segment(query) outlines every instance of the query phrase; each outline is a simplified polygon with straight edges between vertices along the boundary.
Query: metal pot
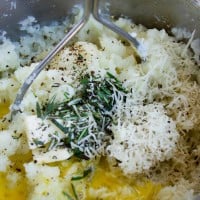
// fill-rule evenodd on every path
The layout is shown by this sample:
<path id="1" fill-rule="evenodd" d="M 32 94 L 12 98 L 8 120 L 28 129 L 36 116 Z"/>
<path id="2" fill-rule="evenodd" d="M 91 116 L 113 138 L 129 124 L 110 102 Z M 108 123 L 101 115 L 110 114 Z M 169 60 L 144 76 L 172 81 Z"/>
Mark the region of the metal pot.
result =
<path id="1" fill-rule="evenodd" d="M 170 34 L 170 28 L 175 27 L 185 28 L 190 31 L 196 30 L 195 38 L 200 38 L 200 0 L 98 0 L 99 9 L 99 13 L 106 16 L 114 16 L 118 17 L 122 15 L 126 16 L 131 19 L 137 24 L 142 24 L 148 28 L 156 28 L 160 29 L 165 28 Z M 14 40 L 18 39 L 21 33 L 19 27 L 18 22 L 24 19 L 28 16 L 33 16 L 37 19 L 39 24 L 49 24 L 53 20 L 61 20 L 66 16 L 70 15 L 72 7 L 78 4 L 80 7 L 84 7 L 84 1 L 80 0 L 34 0 L 1 0 L 0 13 L 0 30 L 5 30 L 10 38 Z M 200 199 L 200 197 L 196 197 L 196 199 Z"/>
<path id="2" fill-rule="evenodd" d="M 148 28 L 157 28 L 159 29 L 164 28 L 169 31 L 172 27 L 180 27 L 185 28 L 192 32 L 195 28 L 196 32 L 196 36 L 200 37 L 200 0 L 127 0 L 121 1 L 110 0 L 110 7 L 109 5 L 110 14 L 114 16 L 119 16 L 122 14 L 132 19 L 137 24 L 142 24 Z M 107 0 L 103 0 L 98 2 L 102 8 L 102 13 L 106 13 L 108 9 L 105 7 Z"/>
<path id="3" fill-rule="evenodd" d="M 148 28 L 152 28 L 154 27 L 159 29 L 164 28 L 169 31 L 171 27 L 183 27 L 187 28 L 191 33 L 195 28 L 196 32 L 195 37 L 200 37 L 200 0 L 122 0 L 98 0 L 99 8 L 99 12 L 108 16 L 108 12 L 112 16 L 119 16 L 123 15 L 128 17 L 132 19 L 137 24 L 143 24 Z M 12 38 L 17 38 L 20 34 L 18 27 L 18 22 L 24 19 L 28 16 L 33 16 L 37 19 L 39 23 L 43 24 L 47 24 L 54 20 L 58 20 L 69 15 L 73 6 L 79 4 L 80 7 L 84 7 L 84 1 L 78 0 L 69 1 L 63 0 L 48 0 L 48 4 L 46 0 L 1 0 L 0 15 L 0 29 L 7 31 L 8 36 Z"/>

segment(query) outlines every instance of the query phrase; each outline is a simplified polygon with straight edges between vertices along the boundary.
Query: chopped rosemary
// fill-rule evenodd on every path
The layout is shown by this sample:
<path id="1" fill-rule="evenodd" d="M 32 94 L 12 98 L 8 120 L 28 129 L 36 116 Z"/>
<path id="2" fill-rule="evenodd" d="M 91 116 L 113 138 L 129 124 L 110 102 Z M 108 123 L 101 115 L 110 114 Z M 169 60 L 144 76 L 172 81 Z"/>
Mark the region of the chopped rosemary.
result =
<path id="1" fill-rule="evenodd" d="M 80 54 L 78 54 L 77 60 L 79 61 L 83 61 L 83 56 Z"/>
<path id="2" fill-rule="evenodd" d="M 78 195 L 76 191 L 75 187 L 73 183 L 71 183 L 72 190 L 75 198 L 75 200 L 79 200 Z"/>
<path id="3" fill-rule="evenodd" d="M 85 75 L 80 81 L 80 86 L 75 95 L 71 99 L 66 91 L 64 94 L 65 100 L 62 102 L 57 102 L 55 97 L 49 100 L 46 104 L 41 106 L 38 102 L 36 105 L 37 116 L 43 119 L 47 119 L 51 121 L 65 134 L 65 138 L 62 139 L 62 142 L 69 148 L 73 151 L 74 155 L 80 158 L 87 159 L 97 155 L 103 151 L 102 145 L 111 137 L 110 132 L 108 129 L 109 126 L 112 121 L 112 117 L 115 107 L 117 100 L 125 100 L 127 91 L 126 90 L 118 79 L 110 73 L 107 73 L 104 79 L 99 76 L 94 76 L 94 74 L 88 75 L 90 74 Z M 50 145 L 51 149 L 55 144 L 56 140 L 52 140 Z"/>
<path id="4" fill-rule="evenodd" d="M 84 171 L 82 175 L 74 176 L 71 178 L 71 181 L 79 181 L 80 180 L 84 178 L 89 175 L 92 171 L 92 168 L 91 167 L 85 170 Z M 74 198 L 72 197 L 71 196 L 71 195 L 66 192 L 63 192 L 63 196 L 64 194 L 68 199 L 69 200 L 74 200 L 75 197 L 75 200 L 78 200 L 79 198 L 77 192 L 75 188 L 75 185 L 71 182 L 71 184 L 73 194 Z"/>
<path id="5" fill-rule="evenodd" d="M 67 197 L 68 199 L 69 200 L 74 200 L 68 193 L 63 191 L 63 195 Z"/>
<path id="6" fill-rule="evenodd" d="M 50 116 L 55 114 L 55 113 L 59 108 L 59 103 L 56 103 L 55 100 L 56 97 L 54 96 L 46 105 L 41 108 L 41 107 L 37 101 L 36 105 L 36 109 L 37 117 L 44 119 L 48 117 L 49 118 Z"/>
<path id="7" fill-rule="evenodd" d="M 92 171 L 92 168 L 89 168 L 85 170 L 84 171 L 82 175 L 74 176 L 70 179 L 73 181 L 77 181 L 82 179 L 89 175 Z"/>
<path id="8" fill-rule="evenodd" d="M 49 143 L 47 147 L 47 151 L 49 151 L 55 147 L 59 145 L 57 144 L 59 144 L 61 139 L 58 137 L 58 132 L 55 132 L 51 137 L 51 141 Z"/>
<path id="9" fill-rule="evenodd" d="M 78 200 L 79 200 L 79 198 L 74 185 L 75 184 L 71 183 L 71 186 L 74 198 L 69 194 L 68 193 L 63 191 L 63 195 L 67 197 L 68 199 L 69 200 L 75 200 L 73 199 Z"/>
<path id="10" fill-rule="evenodd" d="M 20 136 L 14 135 L 12 135 L 12 138 L 17 140 L 22 137 L 22 134 L 18 135 Z"/>
<path id="11" fill-rule="evenodd" d="M 36 104 L 36 109 L 37 117 L 41 118 L 42 116 L 41 108 L 38 102 Z"/>
<path id="12" fill-rule="evenodd" d="M 36 146 L 43 146 L 45 144 L 43 142 L 38 139 L 34 138 L 33 137 L 33 142 L 34 142 Z"/>

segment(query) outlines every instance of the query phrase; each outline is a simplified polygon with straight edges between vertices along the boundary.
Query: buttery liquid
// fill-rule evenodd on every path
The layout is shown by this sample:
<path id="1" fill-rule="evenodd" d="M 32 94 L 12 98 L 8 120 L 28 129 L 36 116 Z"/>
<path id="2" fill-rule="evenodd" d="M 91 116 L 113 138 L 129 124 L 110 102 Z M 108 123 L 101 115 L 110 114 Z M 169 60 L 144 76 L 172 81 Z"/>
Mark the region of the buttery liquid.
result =
<path id="1" fill-rule="evenodd" d="M 152 183 L 152 182 L 145 180 L 139 182 L 141 183 L 136 183 L 136 180 L 134 181 L 129 178 L 125 177 L 120 171 L 114 171 L 109 169 L 108 165 L 104 160 L 102 163 L 101 161 L 95 172 L 90 184 L 89 184 L 91 187 L 96 189 L 104 187 L 108 189 L 108 191 L 112 193 L 113 192 L 118 191 L 115 198 L 111 200 L 153 200 L 156 194 L 160 191 L 161 187 L 161 185 Z M 128 188 L 131 188 L 128 193 L 125 193 L 121 192 L 120 188 L 124 186 Z M 105 198 L 108 199 L 110 198 Z"/>
<path id="2" fill-rule="evenodd" d="M 6 102 L 4 103 L 0 103 L 0 119 L 4 117 L 3 116 L 7 114 L 9 111 L 9 109 L 10 103 Z"/>
<path id="3" fill-rule="evenodd" d="M 9 173 L 10 172 L 4 173 L 0 172 L 0 200 L 23 200 L 27 199 L 27 182 L 25 177 L 24 179 L 23 167 L 23 163 L 29 159 L 30 159 L 30 155 L 23 155 L 23 157 L 21 156 L 13 156 L 10 158 L 13 162 L 15 164 L 10 167 L 13 168 L 8 170 L 8 171 L 12 170 L 11 174 L 13 171 L 19 173 L 20 175 L 19 180 L 14 184 L 13 185 L 10 180 L 9 182 L 7 177 Z M 0 103 L 0 119 L 4 117 L 9 111 L 9 106 L 11 105 L 7 102 L 3 103 Z M 28 156 L 29 158 L 26 157 Z"/>

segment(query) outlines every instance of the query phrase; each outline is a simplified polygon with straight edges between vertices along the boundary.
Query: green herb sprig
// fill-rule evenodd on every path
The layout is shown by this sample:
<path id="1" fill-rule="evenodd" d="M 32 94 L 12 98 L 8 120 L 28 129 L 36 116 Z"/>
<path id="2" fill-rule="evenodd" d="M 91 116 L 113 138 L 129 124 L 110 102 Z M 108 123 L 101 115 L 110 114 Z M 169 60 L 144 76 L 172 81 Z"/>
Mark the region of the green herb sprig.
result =
<path id="1" fill-rule="evenodd" d="M 67 192 L 63 192 L 63 196 L 64 194 L 68 199 L 69 200 L 75 200 L 73 199 L 77 200 L 79 199 L 75 186 L 75 184 L 73 182 L 79 181 L 83 179 L 89 175 L 92 171 L 92 167 L 87 168 L 89 169 L 84 170 L 82 175 L 77 175 L 72 177 L 71 180 L 71 186 L 73 194 L 73 197 L 69 194 Z"/>
<path id="2" fill-rule="evenodd" d="M 112 136 L 108 128 L 112 121 L 112 116 L 118 98 L 125 101 L 127 90 L 123 86 L 121 82 L 113 75 L 111 73 L 107 73 L 104 79 L 93 74 L 89 75 L 90 74 L 85 75 L 80 81 L 80 86 L 75 95 L 71 99 L 66 91 L 64 94 L 65 98 L 64 102 L 57 102 L 55 96 L 46 103 L 47 104 L 41 105 L 38 102 L 36 105 L 37 116 L 43 119 L 47 119 L 52 121 L 66 136 L 63 140 L 64 145 L 72 150 L 75 156 L 85 159 L 91 158 L 102 151 L 102 145 L 108 141 L 106 140 Z M 55 146 L 55 140 L 53 140 L 51 145 Z"/>
<path id="3" fill-rule="evenodd" d="M 71 179 L 73 181 L 78 181 L 85 178 L 86 177 L 92 172 L 92 168 L 91 167 L 85 170 L 84 171 L 82 175 L 73 176 Z"/>

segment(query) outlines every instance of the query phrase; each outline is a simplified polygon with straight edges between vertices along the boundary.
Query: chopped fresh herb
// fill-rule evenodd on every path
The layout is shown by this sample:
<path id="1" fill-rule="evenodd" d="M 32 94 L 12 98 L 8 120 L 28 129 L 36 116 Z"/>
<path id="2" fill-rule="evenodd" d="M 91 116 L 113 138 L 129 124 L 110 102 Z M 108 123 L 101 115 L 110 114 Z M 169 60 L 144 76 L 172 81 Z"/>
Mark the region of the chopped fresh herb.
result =
<path id="1" fill-rule="evenodd" d="M 123 91 L 123 92 L 127 93 L 127 90 L 123 87 L 121 82 L 113 75 L 111 73 L 107 72 L 107 76 L 111 79 L 115 86 L 119 91 Z"/>
<path id="2" fill-rule="evenodd" d="M 60 130 L 64 132 L 64 133 L 68 131 L 68 129 L 61 124 L 55 119 L 51 119 L 52 123 L 56 125 Z"/>
<path id="3" fill-rule="evenodd" d="M 82 179 L 89 175 L 92 171 L 92 168 L 88 168 L 86 171 L 85 169 L 82 175 L 74 176 L 70 179 L 73 181 L 77 181 Z"/>
<path id="4" fill-rule="evenodd" d="M 33 137 L 33 142 L 34 142 L 36 146 L 43 146 L 45 144 L 43 142 L 38 139 L 34 138 Z"/>
<path id="5" fill-rule="evenodd" d="M 43 119 L 50 118 L 52 114 L 53 115 L 57 113 L 56 112 L 59 108 L 59 104 L 55 102 L 55 95 L 48 103 L 41 108 L 41 107 L 37 101 L 36 108 L 37 116 Z"/>
<path id="6" fill-rule="evenodd" d="M 74 200 L 67 192 L 63 192 L 63 195 L 67 197 L 68 199 L 69 200 Z"/>
<path id="7" fill-rule="evenodd" d="M 82 152 L 79 148 L 73 148 L 74 157 L 75 155 L 76 157 L 81 159 L 88 160 L 88 157 L 84 154 L 83 150 Z"/>
<path id="8" fill-rule="evenodd" d="M 52 114 L 52 113 L 56 112 L 59 107 L 59 104 L 55 102 L 55 95 L 49 102 L 46 106 L 45 108 L 46 108 L 44 111 L 44 115 L 43 116 L 45 117 Z"/>
<path id="9" fill-rule="evenodd" d="M 79 181 L 80 180 L 84 178 L 89 175 L 92 171 L 92 168 L 91 167 L 85 170 L 84 171 L 82 175 L 74 176 L 71 178 L 71 181 Z M 74 198 L 69 194 L 67 192 L 63 192 L 63 196 L 64 194 L 68 199 L 69 200 L 74 200 L 75 197 L 75 200 L 79 200 L 79 198 L 77 192 L 75 188 L 75 185 L 71 182 L 71 184 L 72 189 Z"/>
<path id="10" fill-rule="evenodd" d="M 88 128 L 85 128 L 80 134 L 78 138 L 78 142 L 79 141 L 87 135 L 88 135 Z"/>
<path id="11" fill-rule="evenodd" d="M 75 187 L 73 183 L 71 183 L 72 190 L 75 198 L 75 200 L 79 200 Z"/>
<path id="12" fill-rule="evenodd" d="M 81 98 L 75 98 L 77 99 L 72 99 L 72 100 L 68 102 L 68 106 L 76 105 L 80 103 L 82 100 Z"/>
<path id="13" fill-rule="evenodd" d="M 85 76 L 85 77 L 81 79 L 80 83 L 83 85 L 87 85 L 89 82 L 89 77 Z"/>
<path id="14" fill-rule="evenodd" d="M 67 100 L 71 99 L 69 98 L 69 94 L 66 92 L 64 92 L 64 95 Z"/>
<path id="15" fill-rule="evenodd" d="M 126 90 L 118 79 L 110 73 L 106 74 L 105 78 L 99 77 L 101 76 L 96 76 L 92 73 L 91 75 L 87 74 L 80 81 L 80 86 L 75 95 L 71 98 L 69 98 L 69 94 L 66 91 L 64 94 L 65 100 L 61 102 L 56 101 L 56 97 L 54 97 L 47 102 L 46 104 L 41 106 L 38 102 L 36 105 L 37 116 L 41 118 L 50 120 L 65 134 L 65 138 L 63 138 L 63 142 L 66 147 L 70 148 L 76 157 L 87 159 L 97 155 L 102 152 L 102 144 L 106 142 L 110 136 L 110 131 L 108 128 L 112 120 L 113 111 L 115 107 L 117 100 L 125 100 L 127 91 Z M 55 145 L 55 139 L 52 139 L 48 147 L 51 148 Z"/>
<path id="16" fill-rule="evenodd" d="M 42 114 L 40 106 L 38 102 L 37 101 L 36 106 L 37 117 L 41 118 L 42 116 Z"/>
<path id="17" fill-rule="evenodd" d="M 83 56 L 80 54 L 78 54 L 77 60 L 80 61 L 82 61 L 83 60 Z"/>
<path id="18" fill-rule="evenodd" d="M 22 137 L 22 134 L 18 135 L 20 136 L 14 135 L 12 135 L 13 140 L 14 139 L 18 139 Z"/>
<path id="19" fill-rule="evenodd" d="M 48 151 L 49 151 L 55 147 L 57 143 L 57 140 L 55 138 L 51 138 L 51 140 L 48 145 L 47 150 Z"/>
<path id="20" fill-rule="evenodd" d="M 61 140 L 58 136 L 58 132 L 55 132 L 52 136 L 50 141 L 47 147 L 47 151 L 50 151 L 51 150 L 57 146 L 58 146 Z"/>

